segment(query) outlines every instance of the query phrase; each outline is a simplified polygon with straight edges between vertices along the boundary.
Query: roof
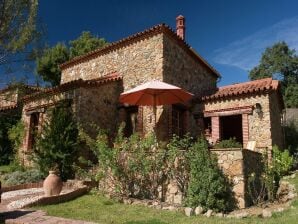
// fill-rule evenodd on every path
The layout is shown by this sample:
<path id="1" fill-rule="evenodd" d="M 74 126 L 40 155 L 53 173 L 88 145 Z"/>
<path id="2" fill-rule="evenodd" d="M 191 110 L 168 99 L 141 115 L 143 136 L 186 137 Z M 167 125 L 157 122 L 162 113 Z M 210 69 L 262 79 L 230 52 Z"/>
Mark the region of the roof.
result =
<path id="1" fill-rule="evenodd" d="M 0 112 L 1 112 L 14 109 L 18 107 L 17 103 L 15 103 L 15 104 L 7 106 L 4 106 L 0 107 Z"/>
<path id="2" fill-rule="evenodd" d="M 242 83 L 224 86 L 219 88 L 218 89 L 215 93 L 211 95 L 205 96 L 201 99 L 205 100 L 213 100 L 225 98 L 242 95 L 255 93 L 264 92 L 272 90 L 277 90 L 279 87 L 279 82 L 278 80 L 274 80 L 271 78 L 263 78 L 265 79 L 261 79 Z"/>
<path id="3" fill-rule="evenodd" d="M 13 90 L 20 87 L 26 89 L 34 91 L 39 91 L 43 89 L 43 87 L 41 87 L 30 85 L 25 85 L 22 84 L 18 85 L 11 85 L 6 87 L 2 89 L 0 89 L 0 93 L 3 93 L 7 91 Z"/>
<path id="4" fill-rule="evenodd" d="M 38 98 L 41 98 L 46 96 L 50 96 L 55 94 L 63 92 L 80 87 L 95 86 L 101 85 L 105 83 L 109 83 L 115 81 L 122 80 L 122 75 L 121 77 L 118 73 L 114 72 L 115 73 L 110 73 L 102 77 L 96 79 L 88 80 L 84 80 L 80 79 L 71 81 L 54 87 L 43 89 L 42 91 L 28 95 L 22 98 L 22 101 L 26 103 L 27 102 L 29 102 Z"/>
<path id="5" fill-rule="evenodd" d="M 86 54 L 76 57 L 71 60 L 64 63 L 60 65 L 61 71 L 72 66 L 92 59 L 110 52 L 127 46 L 131 44 L 149 37 L 162 33 L 166 34 L 174 39 L 178 45 L 185 49 L 188 54 L 196 60 L 197 60 L 205 66 L 217 77 L 221 77 L 218 71 L 213 67 L 193 50 L 184 40 L 177 36 L 176 32 L 175 32 L 167 25 L 163 24 L 159 24 L 143 31 L 127 37 L 118 41 L 112 43 L 103 48 L 97 49 Z"/>

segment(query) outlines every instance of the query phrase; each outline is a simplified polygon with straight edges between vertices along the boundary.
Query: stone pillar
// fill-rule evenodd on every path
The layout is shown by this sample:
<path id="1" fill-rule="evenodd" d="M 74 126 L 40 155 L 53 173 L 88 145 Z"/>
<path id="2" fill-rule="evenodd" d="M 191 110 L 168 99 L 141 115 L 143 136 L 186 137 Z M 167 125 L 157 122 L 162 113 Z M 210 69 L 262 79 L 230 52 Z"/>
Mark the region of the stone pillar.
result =
<path id="1" fill-rule="evenodd" d="M 215 117 L 211 117 L 212 134 L 212 139 L 213 143 L 216 143 L 220 138 L 220 125 L 219 116 L 213 116 Z"/>
<path id="2" fill-rule="evenodd" d="M 243 147 L 246 148 L 249 138 L 249 127 L 248 114 L 242 114 L 242 127 L 243 143 Z"/>

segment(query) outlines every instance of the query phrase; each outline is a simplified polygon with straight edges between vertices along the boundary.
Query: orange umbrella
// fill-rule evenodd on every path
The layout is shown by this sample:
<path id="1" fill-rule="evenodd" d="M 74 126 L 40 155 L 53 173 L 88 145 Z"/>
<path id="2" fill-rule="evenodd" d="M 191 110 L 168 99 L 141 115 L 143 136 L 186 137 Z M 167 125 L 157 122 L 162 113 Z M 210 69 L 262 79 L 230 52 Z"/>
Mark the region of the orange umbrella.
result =
<path id="1" fill-rule="evenodd" d="M 149 82 L 148 82 L 134 88 L 128 91 L 124 92 L 120 95 L 120 103 L 126 103 L 132 105 L 153 106 L 154 112 L 155 124 L 156 122 L 156 105 L 168 105 L 178 103 L 185 103 L 190 100 L 194 95 L 184 90 L 179 87 L 162 82 L 163 81 L 154 80 Z"/>

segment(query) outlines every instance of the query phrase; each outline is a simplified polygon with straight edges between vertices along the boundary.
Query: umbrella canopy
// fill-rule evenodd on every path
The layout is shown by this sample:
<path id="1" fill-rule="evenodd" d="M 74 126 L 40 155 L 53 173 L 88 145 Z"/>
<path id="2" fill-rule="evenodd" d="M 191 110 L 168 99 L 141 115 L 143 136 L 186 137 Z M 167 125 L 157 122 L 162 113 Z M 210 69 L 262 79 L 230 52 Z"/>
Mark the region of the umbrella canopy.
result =
<path id="1" fill-rule="evenodd" d="M 159 105 L 168 105 L 178 103 L 184 103 L 190 100 L 194 95 L 176 86 L 165 83 L 161 81 L 154 80 L 143 84 L 123 93 L 120 96 L 120 103 L 126 103 L 132 105 L 154 106 Z"/>
<path id="2" fill-rule="evenodd" d="M 157 80 L 154 80 L 143 84 L 123 93 L 120 96 L 120 103 L 126 103 L 132 105 L 153 106 L 154 114 L 154 122 L 156 125 L 156 105 L 168 105 L 178 103 L 184 103 L 190 100 L 194 95 L 176 86 L 165 83 Z"/>

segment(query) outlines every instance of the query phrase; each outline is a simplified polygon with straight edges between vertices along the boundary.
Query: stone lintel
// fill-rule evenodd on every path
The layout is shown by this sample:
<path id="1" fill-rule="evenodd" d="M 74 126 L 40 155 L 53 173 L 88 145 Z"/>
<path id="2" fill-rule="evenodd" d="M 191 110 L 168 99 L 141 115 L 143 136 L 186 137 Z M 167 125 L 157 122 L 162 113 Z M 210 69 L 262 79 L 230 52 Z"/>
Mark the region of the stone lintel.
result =
<path id="1" fill-rule="evenodd" d="M 221 109 L 220 110 L 216 110 L 204 111 L 204 117 L 210 117 L 223 116 L 227 116 L 241 114 L 251 114 L 253 110 L 253 106 L 251 105 L 249 106 L 237 107 Z"/>

